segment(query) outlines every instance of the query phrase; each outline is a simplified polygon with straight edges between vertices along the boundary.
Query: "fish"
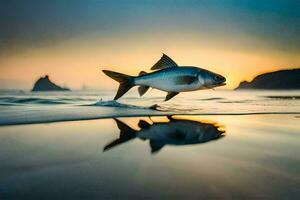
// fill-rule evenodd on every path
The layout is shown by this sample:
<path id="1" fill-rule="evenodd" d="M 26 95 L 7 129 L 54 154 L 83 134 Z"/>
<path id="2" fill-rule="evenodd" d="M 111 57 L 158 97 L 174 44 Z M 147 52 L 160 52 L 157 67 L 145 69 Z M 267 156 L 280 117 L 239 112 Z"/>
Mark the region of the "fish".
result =
<path id="1" fill-rule="evenodd" d="M 205 69 L 197 67 L 191 66 L 178 66 L 175 61 L 165 54 L 163 54 L 159 61 L 152 66 L 151 70 L 155 71 L 148 73 L 144 71 L 141 71 L 138 76 L 132 76 L 108 70 L 102 70 L 104 74 L 105 74 L 116 81 L 120 83 L 118 90 L 113 100 L 117 100 L 120 98 L 128 91 L 135 86 L 139 86 L 138 91 L 140 96 L 143 96 L 150 88 L 154 88 L 163 91 L 168 92 L 165 98 L 165 102 L 171 99 L 177 95 L 181 92 L 186 92 L 207 89 L 213 89 L 213 88 L 226 85 L 226 78 L 223 76 Z"/>
<path id="2" fill-rule="evenodd" d="M 151 124 L 141 119 L 138 124 L 141 130 L 135 130 L 123 122 L 117 119 L 114 119 L 120 131 L 120 135 L 119 138 L 111 142 L 104 147 L 103 151 L 106 151 L 131 140 L 137 138 L 144 140 L 148 140 L 151 148 L 151 153 L 156 153 L 160 151 L 164 146 L 169 145 L 188 145 L 204 143 L 222 138 L 224 136 L 225 130 L 221 130 L 219 126 L 213 123 L 207 123 L 185 119 L 175 119 L 171 116 L 168 116 L 169 122 L 155 122 Z"/>

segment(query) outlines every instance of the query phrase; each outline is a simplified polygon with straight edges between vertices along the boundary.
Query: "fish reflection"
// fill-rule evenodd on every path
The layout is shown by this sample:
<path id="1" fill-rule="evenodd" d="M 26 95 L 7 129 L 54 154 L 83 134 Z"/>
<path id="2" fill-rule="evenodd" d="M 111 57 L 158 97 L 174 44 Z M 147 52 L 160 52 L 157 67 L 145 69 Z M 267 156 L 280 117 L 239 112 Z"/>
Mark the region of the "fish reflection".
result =
<path id="1" fill-rule="evenodd" d="M 150 145 L 152 153 L 155 153 L 162 149 L 166 145 L 183 145 L 198 144 L 207 142 L 221 138 L 224 136 L 225 131 L 220 130 L 220 126 L 212 123 L 207 123 L 185 119 L 175 119 L 168 115 L 169 122 L 154 122 L 151 124 L 141 119 L 138 124 L 141 130 L 136 130 L 132 128 L 123 122 L 117 119 L 113 119 L 115 120 L 120 131 L 120 135 L 119 138 L 113 141 L 104 147 L 104 151 L 108 150 L 133 139 L 138 138 L 142 140 L 149 140 Z"/>

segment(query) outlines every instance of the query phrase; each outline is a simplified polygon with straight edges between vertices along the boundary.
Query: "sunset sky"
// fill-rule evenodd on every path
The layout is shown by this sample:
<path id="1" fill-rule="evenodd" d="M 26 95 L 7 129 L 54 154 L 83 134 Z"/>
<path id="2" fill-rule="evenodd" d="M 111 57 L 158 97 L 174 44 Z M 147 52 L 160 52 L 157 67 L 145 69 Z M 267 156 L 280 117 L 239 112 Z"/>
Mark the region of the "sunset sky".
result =
<path id="1" fill-rule="evenodd" d="M 234 88 L 243 80 L 250 80 L 257 74 L 280 69 L 295 68 L 300 66 L 300 1 L 296 0 L 166 0 L 162 1 L 148 0 L 124 0 L 102 1 L 90 0 L 86 1 L 42 0 L 0 0 L 0 89 L 31 89 L 34 81 L 45 74 L 49 74 L 51 79 L 58 84 L 75 89 L 79 89 L 84 85 L 92 89 L 108 89 L 115 88 L 117 84 L 109 78 L 102 74 L 101 69 L 108 69 L 136 76 L 142 70 L 149 71 L 152 65 L 165 53 L 175 60 L 179 65 L 196 66 L 208 69 L 223 75 L 228 79 L 226 88 Z"/>

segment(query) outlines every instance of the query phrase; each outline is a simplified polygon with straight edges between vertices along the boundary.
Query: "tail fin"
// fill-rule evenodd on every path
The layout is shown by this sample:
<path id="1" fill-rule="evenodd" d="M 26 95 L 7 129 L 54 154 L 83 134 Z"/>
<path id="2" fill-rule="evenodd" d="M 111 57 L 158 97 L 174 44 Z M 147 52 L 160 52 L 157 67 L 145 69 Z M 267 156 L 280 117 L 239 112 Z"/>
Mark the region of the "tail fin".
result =
<path id="1" fill-rule="evenodd" d="M 119 138 L 106 145 L 103 150 L 104 151 L 106 151 L 114 147 L 129 141 L 130 140 L 136 138 L 136 132 L 135 130 L 131 128 L 127 125 L 119 120 L 114 118 L 115 122 L 116 122 L 118 127 L 120 131 L 120 135 Z"/>
<path id="2" fill-rule="evenodd" d="M 106 75 L 115 80 L 119 82 L 120 84 L 117 93 L 114 98 L 114 100 L 116 100 L 123 96 L 124 94 L 134 86 L 134 77 L 132 76 L 127 75 L 120 73 L 107 70 L 102 70 Z"/>

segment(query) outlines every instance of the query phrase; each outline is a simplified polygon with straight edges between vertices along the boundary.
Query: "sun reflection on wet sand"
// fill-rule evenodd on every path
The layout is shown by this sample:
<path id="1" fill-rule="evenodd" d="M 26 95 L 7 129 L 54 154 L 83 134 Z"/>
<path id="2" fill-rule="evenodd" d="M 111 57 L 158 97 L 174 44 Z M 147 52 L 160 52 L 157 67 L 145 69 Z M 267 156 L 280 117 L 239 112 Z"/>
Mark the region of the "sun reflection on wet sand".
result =
<path id="1" fill-rule="evenodd" d="M 138 138 L 142 140 L 149 140 L 149 144 L 151 148 L 151 153 L 156 153 L 160 151 L 164 146 L 169 145 L 180 146 L 184 145 L 199 144 L 219 139 L 223 137 L 225 132 L 224 127 L 218 126 L 215 122 L 205 123 L 198 119 L 198 121 L 189 119 L 189 117 L 178 117 L 169 115 L 165 117 L 149 117 L 147 121 L 145 119 L 141 119 L 130 120 L 131 124 L 134 120 L 136 123 L 134 127 L 138 127 L 138 129 L 134 129 L 124 122 L 118 119 L 114 119 L 120 132 L 120 134 L 118 138 L 109 143 L 104 147 L 104 151 L 106 151 L 117 146 L 132 140 Z"/>
<path id="2" fill-rule="evenodd" d="M 195 128 L 206 126 L 213 128 L 217 124 L 225 128 L 226 136 L 214 141 L 191 145 L 184 145 L 184 143 L 175 143 L 181 145 L 164 145 L 155 156 L 149 153 L 149 145 L 147 140 L 137 139 L 102 153 L 103 147 L 120 136 L 120 131 L 114 119 L 107 119 L 30 125 L 8 126 L 0 127 L 0 160 L 5 161 L 0 164 L 0 197 L 6 199 L 45 197 L 56 199 L 73 199 L 79 196 L 84 196 L 88 198 L 100 198 L 113 199 L 121 196 L 125 199 L 140 198 L 208 198 L 212 199 L 221 198 L 269 198 L 289 199 L 300 194 L 299 187 L 300 180 L 298 175 L 299 171 L 299 134 L 300 126 L 296 117 L 291 115 L 216 116 L 174 116 L 175 123 L 188 123 L 185 128 L 181 129 L 167 117 L 119 118 L 123 123 L 138 131 L 155 126 L 168 125 L 172 128 L 191 131 Z M 186 141 L 180 131 L 168 141 Z M 161 129 L 163 134 L 172 129 L 166 128 Z M 145 122 L 139 123 L 141 119 Z"/>

